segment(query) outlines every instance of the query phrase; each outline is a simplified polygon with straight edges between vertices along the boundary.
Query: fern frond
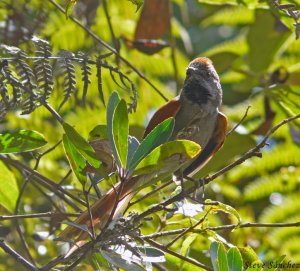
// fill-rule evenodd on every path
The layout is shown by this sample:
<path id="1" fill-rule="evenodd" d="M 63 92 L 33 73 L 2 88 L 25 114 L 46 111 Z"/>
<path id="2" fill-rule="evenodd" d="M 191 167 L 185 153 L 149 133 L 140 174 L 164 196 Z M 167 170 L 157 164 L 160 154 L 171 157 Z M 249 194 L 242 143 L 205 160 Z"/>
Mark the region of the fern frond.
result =
<path id="1" fill-rule="evenodd" d="M 244 201 L 251 201 L 263 198 L 268 197 L 275 192 L 282 193 L 286 193 L 295 190 L 299 184 L 300 180 L 299 176 L 299 172 L 291 172 L 283 173 L 283 169 L 277 173 L 269 175 L 263 176 L 253 181 L 245 187 L 244 194 Z"/>
<path id="2" fill-rule="evenodd" d="M 36 52 L 35 53 L 38 58 L 34 60 L 34 72 L 36 76 L 36 80 L 38 85 L 40 98 L 41 103 L 46 102 L 53 90 L 53 83 L 52 66 L 49 59 L 52 53 L 52 49 L 50 45 L 47 41 L 42 40 L 35 37 L 32 40 L 36 48 Z"/>
<path id="3" fill-rule="evenodd" d="M 72 62 L 72 59 L 73 55 L 68 52 L 64 51 L 60 53 L 63 57 L 60 60 L 64 77 L 64 98 L 60 105 L 59 104 L 58 112 L 62 107 L 68 100 L 75 91 L 76 89 L 76 83 L 75 68 Z"/>
<path id="4" fill-rule="evenodd" d="M 97 71 L 96 73 L 97 79 L 97 83 L 99 95 L 102 102 L 104 106 L 106 106 L 103 92 L 102 83 L 102 69 L 101 71 L 102 65 L 102 57 L 97 57 L 96 62 L 96 67 Z"/>
<path id="5" fill-rule="evenodd" d="M 273 205 L 266 208 L 263 211 L 259 218 L 259 222 L 264 223 L 270 223 L 283 222 L 285 221 L 292 216 L 297 215 L 298 215 L 300 208 L 300 200 L 299 195 L 300 194 L 296 193 L 295 194 L 291 194 L 287 196 L 285 196 L 283 202 L 279 205 L 275 206 Z"/>
<path id="6" fill-rule="evenodd" d="M 91 70 L 91 66 L 89 64 L 89 57 L 83 53 L 81 52 L 80 51 L 77 55 L 83 60 L 78 63 L 80 63 L 81 71 L 82 71 L 81 75 L 82 75 L 83 87 L 82 102 L 84 106 L 86 103 L 86 98 L 89 84 L 91 83 L 90 76 L 92 74 Z M 102 101 L 102 96 L 101 99 Z"/>

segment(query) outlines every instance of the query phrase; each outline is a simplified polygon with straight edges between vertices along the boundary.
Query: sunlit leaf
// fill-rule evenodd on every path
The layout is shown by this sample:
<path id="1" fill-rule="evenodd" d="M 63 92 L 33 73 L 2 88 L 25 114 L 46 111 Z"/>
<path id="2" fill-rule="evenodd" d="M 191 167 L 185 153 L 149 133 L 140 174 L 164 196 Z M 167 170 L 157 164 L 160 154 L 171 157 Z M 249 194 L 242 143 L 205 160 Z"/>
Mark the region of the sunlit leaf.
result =
<path id="1" fill-rule="evenodd" d="M 211 262 L 213 266 L 213 270 L 216 271 L 221 271 L 219 270 L 218 257 L 218 253 L 219 243 L 217 242 L 212 242 L 210 248 L 210 256 Z"/>
<path id="2" fill-rule="evenodd" d="M 186 140 L 177 140 L 175 141 L 171 141 L 161 145 L 157 147 L 140 162 L 137 166 L 135 172 L 138 175 L 153 172 L 159 172 L 159 170 L 165 168 L 169 162 L 168 158 L 171 158 L 171 164 L 172 162 L 172 158 L 179 161 L 183 164 L 187 159 L 192 159 L 200 152 L 201 148 L 198 144 L 192 141 Z M 176 156 L 177 158 L 173 157 Z"/>
<path id="3" fill-rule="evenodd" d="M 0 135 L 0 153 L 13 153 L 26 152 L 34 150 L 39 148 L 43 146 L 47 143 L 43 135 L 35 131 L 22 129 L 16 129 L 18 130 L 13 130 L 5 132 L 1 134 Z"/>
<path id="4" fill-rule="evenodd" d="M 65 132 L 70 142 L 75 146 L 77 150 L 89 163 L 91 165 L 96 168 L 100 168 L 101 162 L 97 158 L 93 149 L 87 141 L 70 125 L 65 122 L 62 124 Z"/>
<path id="5" fill-rule="evenodd" d="M 7 209 L 9 212 L 13 213 L 14 211 L 15 206 L 19 193 L 19 189 L 14 175 L 5 165 L 1 160 L 0 162 L 0 205 Z"/>
<path id="6" fill-rule="evenodd" d="M 86 161 L 85 159 L 71 142 L 66 134 L 64 134 L 63 137 L 63 144 L 66 155 L 71 166 L 72 170 L 81 184 L 85 184 L 86 180 Z"/>
<path id="7" fill-rule="evenodd" d="M 228 267 L 227 254 L 226 250 L 223 244 L 221 243 L 219 243 L 218 250 L 218 256 L 219 270 L 222 271 L 228 271 Z"/>
<path id="8" fill-rule="evenodd" d="M 205 205 L 207 205 L 206 208 L 213 211 L 219 211 L 227 213 L 233 215 L 238 221 L 239 224 L 241 222 L 241 218 L 237 210 L 235 210 L 232 206 L 216 201 L 211 201 L 210 199 L 206 199 L 208 200 L 205 200 Z"/>
<path id="9" fill-rule="evenodd" d="M 135 6 L 136 4 L 136 12 L 141 8 L 144 2 L 144 0 L 127 0 L 133 3 Z"/>
<path id="10" fill-rule="evenodd" d="M 113 115 L 113 145 L 118 156 L 114 158 L 118 161 L 116 161 L 119 165 L 119 167 L 125 168 L 127 162 L 128 144 L 128 134 L 129 130 L 128 123 L 128 115 L 126 103 L 124 100 L 121 100 L 116 107 L 115 111 Z"/>
<path id="11" fill-rule="evenodd" d="M 108 139 L 107 130 L 107 125 L 99 125 L 95 126 L 89 134 L 89 140 L 92 141 L 90 140 L 101 139 Z"/>
<path id="12" fill-rule="evenodd" d="M 243 260 L 238 248 L 237 247 L 233 247 L 229 249 L 227 255 L 228 259 L 228 263 L 229 271 L 242 271 L 243 269 Z"/>
<path id="13" fill-rule="evenodd" d="M 174 126 L 174 119 L 172 118 L 168 118 L 153 129 L 141 143 L 133 155 L 132 159 L 129 164 L 129 170 L 133 170 L 145 156 L 147 156 L 149 152 L 153 150 L 153 149 L 167 141 L 170 137 L 172 133 Z"/>

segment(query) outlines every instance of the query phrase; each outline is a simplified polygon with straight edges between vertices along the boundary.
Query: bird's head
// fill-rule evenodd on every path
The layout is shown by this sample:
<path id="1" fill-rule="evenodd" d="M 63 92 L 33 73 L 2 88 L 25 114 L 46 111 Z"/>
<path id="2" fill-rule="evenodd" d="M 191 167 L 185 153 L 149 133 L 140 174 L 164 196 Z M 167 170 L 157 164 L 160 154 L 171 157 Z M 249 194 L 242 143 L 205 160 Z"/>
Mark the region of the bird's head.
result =
<path id="1" fill-rule="evenodd" d="M 186 78 L 184 82 L 182 93 L 187 99 L 194 103 L 201 105 L 208 104 L 210 103 L 218 108 L 221 104 L 222 100 L 222 89 L 220 83 L 219 77 L 210 59 L 204 57 L 200 57 L 193 60 L 188 66 L 186 70 Z"/>

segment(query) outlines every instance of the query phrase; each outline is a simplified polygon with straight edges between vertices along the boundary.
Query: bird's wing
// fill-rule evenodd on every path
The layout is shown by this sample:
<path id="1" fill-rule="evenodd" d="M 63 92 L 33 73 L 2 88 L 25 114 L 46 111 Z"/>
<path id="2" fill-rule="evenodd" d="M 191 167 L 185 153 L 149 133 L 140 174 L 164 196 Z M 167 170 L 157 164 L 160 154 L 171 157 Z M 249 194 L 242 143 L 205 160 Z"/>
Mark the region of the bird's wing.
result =
<path id="1" fill-rule="evenodd" d="M 207 144 L 194 161 L 184 170 L 183 174 L 187 176 L 192 176 L 202 168 L 214 155 L 223 145 L 226 137 L 227 121 L 227 119 L 225 115 L 220 112 L 219 111 L 215 129 L 213 135 Z"/>
<path id="2" fill-rule="evenodd" d="M 180 101 L 178 96 L 174 98 L 157 110 L 155 114 L 154 114 L 145 130 L 143 138 L 144 138 L 159 124 L 168 118 L 173 117 L 177 114 L 180 109 L 181 105 Z"/>

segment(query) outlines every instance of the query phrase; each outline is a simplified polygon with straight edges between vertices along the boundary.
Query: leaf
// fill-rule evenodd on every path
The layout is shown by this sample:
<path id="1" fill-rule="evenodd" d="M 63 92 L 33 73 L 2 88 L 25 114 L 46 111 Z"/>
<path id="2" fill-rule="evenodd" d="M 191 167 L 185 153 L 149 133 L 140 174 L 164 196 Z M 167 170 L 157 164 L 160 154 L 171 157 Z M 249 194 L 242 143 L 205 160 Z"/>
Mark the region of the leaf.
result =
<path id="1" fill-rule="evenodd" d="M 210 256 L 211 262 L 213 266 L 213 270 L 215 271 L 219 271 L 218 260 L 218 251 L 219 243 L 217 242 L 212 242 L 210 248 Z"/>
<path id="2" fill-rule="evenodd" d="M 15 153 L 26 152 L 34 150 L 39 148 L 43 146 L 47 143 L 43 135 L 35 131 L 22 129 L 15 129 L 17 130 L 13 130 L 5 132 L 1 134 L 0 135 L 0 153 Z"/>
<path id="3" fill-rule="evenodd" d="M 65 9 L 65 14 L 67 20 L 70 15 L 71 15 L 73 8 L 77 2 L 77 0 L 68 0 L 68 1 L 67 5 Z"/>
<path id="4" fill-rule="evenodd" d="M 141 252 L 141 256 L 144 262 L 153 262 L 157 263 L 160 262 L 164 262 L 166 261 L 165 257 L 165 253 L 162 251 L 156 248 L 152 247 L 137 247 L 137 249 Z"/>
<path id="5" fill-rule="evenodd" d="M 64 149 L 72 170 L 81 184 L 84 185 L 86 182 L 86 161 L 85 159 L 76 148 L 72 143 L 66 134 L 64 134 L 63 137 L 63 143 Z"/>
<path id="6" fill-rule="evenodd" d="M 276 21 L 275 17 L 267 10 L 256 10 L 256 16 L 255 20 L 253 24 L 250 28 L 247 38 L 249 46 L 249 54 L 248 59 L 251 70 L 257 72 L 261 72 L 265 71 L 269 67 L 278 51 L 291 34 L 288 28 L 279 21 Z M 282 27 L 282 28 L 277 27 L 280 22 Z"/>
<path id="7" fill-rule="evenodd" d="M 218 252 L 218 256 L 219 270 L 222 271 L 228 271 L 228 266 L 227 253 L 223 244 L 221 243 L 219 243 Z"/>
<path id="8" fill-rule="evenodd" d="M 254 250 L 250 247 L 249 246 L 247 247 L 239 247 L 239 250 L 242 256 L 245 266 L 249 266 L 253 264 L 254 263 L 259 263 L 261 267 L 262 264 Z M 249 270 L 251 269 L 246 269 Z"/>
<path id="9" fill-rule="evenodd" d="M 5 165 L 1 160 L 0 162 L 0 205 L 7 209 L 9 212 L 13 213 L 14 211 L 15 206 L 19 193 L 17 182 L 14 175 Z"/>
<path id="10" fill-rule="evenodd" d="M 81 155 L 89 162 L 89 164 L 98 169 L 101 165 L 101 160 L 100 162 L 97 158 L 93 149 L 87 141 L 70 125 L 68 123 L 64 122 L 62 125 L 66 134 L 66 135 L 70 141 Z"/>
<path id="11" fill-rule="evenodd" d="M 128 166 L 129 163 L 132 159 L 134 154 L 138 147 L 139 147 L 140 143 L 137 139 L 138 138 L 132 137 L 134 136 L 129 136 L 128 139 L 128 149 L 127 164 L 126 168 L 128 168 L 129 164 Z"/>
<path id="12" fill-rule="evenodd" d="M 118 164 L 120 164 L 120 161 L 117 161 L 118 159 L 118 154 L 116 148 L 116 147 L 114 144 L 113 125 L 113 119 L 116 108 L 120 101 L 120 98 L 117 92 L 113 92 L 110 97 L 109 100 L 107 108 L 107 135 L 112 149 L 113 155 Z"/>
<path id="13" fill-rule="evenodd" d="M 122 258 L 120 254 L 115 253 L 112 251 L 105 250 L 101 250 L 101 253 L 106 260 L 110 263 L 115 266 L 126 270 L 135 271 L 145 271 L 145 269 L 141 266 L 132 261 L 130 262 Z"/>
<path id="14" fill-rule="evenodd" d="M 180 250 L 180 254 L 184 256 L 187 256 L 188 254 L 189 249 L 194 241 L 195 241 L 198 235 L 199 234 L 193 233 L 191 234 L 187 237 L 186 237 L 182 243 Z"/>
<path id="15" fill-rule="evenodd" d="M 228 259 L 228 263 L 229 271 L 243 271 L 243 260 L 240 252 L 238 248 L 237 247 L 233 247 L 229 249 L 227 255 Z"/>
<path id="16" fill-rule="evenodd" d="M 238 212 L 231 206 L 217 201 L 213 201 L 209 199 L 207 199 L 206 201 L 205 199 L 205 204 L 206 208 L 209 208 L 209 210 L 214 211 L 221 211 L 232 215 L 237 218 L 239 224 L 240 222 L 241 224 L 241 218 Z"/>
<path id="17" fill-rule="evenodd" d="M 187 159 L 191 159 L 195 157 L 199 153 L 201 149 L 200 145 L 192 141 L 186 140 L 177 140 L 175 141 L 171 141 L 161 145 L 157 147 L 149 154 L 137 165 L 135 173 L 138 175 L 142 173 L 145 174 L 145 171 L 149 173 L 148 171 L 158 171 L 160 169 L 165 167 L 165 162 L 168 164 L 167 159 L 175 155 L 181 155 L 180 160 L 184 161 Z"/>
<path id="18" fill-rule="evenodd" d="M 172 118 L 168 118 L 155 127 L 147 136 L 141 143 L 133 155 L 132 160 L 130 161 L 128 169 L 133 170 L 139 163 L 144 157 L 148 155 L 148 153 L 158 146 L 164 143 L 169 139 L 172 134 L 174 126 L 174 119 Z"/>
<path id="19" fill-rule="evenodd" d="M 121 169 L 126 167 L 127 160 L 128 146 L 128 135 L 129 131 L 128 120 L 128 114 L 127 109 L 126 102 L 122 99 L 118 104 L 113 115 L 113 147 L 115 148 L 115 152 L 117 153 L 116 161 Z"/>
<path id="20" fill-rule="evenodd" d="M 136 12 L 141 8 L 144 3 L 144 0 L 127 0 L 133 3 L 135 6 L 136 4 Z"/>

